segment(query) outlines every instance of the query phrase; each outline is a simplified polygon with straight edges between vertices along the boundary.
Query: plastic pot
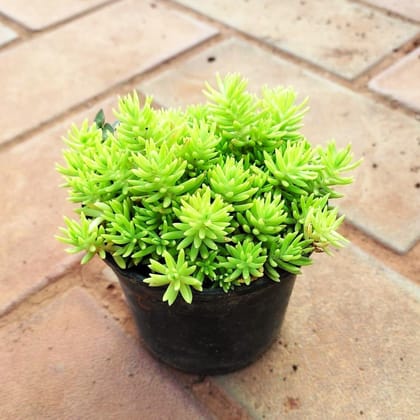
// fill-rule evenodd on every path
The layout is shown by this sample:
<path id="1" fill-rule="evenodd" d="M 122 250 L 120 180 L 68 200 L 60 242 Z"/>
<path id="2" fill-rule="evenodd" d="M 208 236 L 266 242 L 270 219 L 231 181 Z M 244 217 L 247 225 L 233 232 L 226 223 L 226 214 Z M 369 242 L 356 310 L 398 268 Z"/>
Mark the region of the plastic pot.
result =
<path id="1" fill-rule="evenodd" d="M 117 275 L 145 345 L 154 356 L 171 366 L 186 372 L 206 375 L 226 373 L 237 370 L 253 362 L 267 350 L 277 336 L 285 314 L 296 276 L 285 272 L 281 274 L 281 282 L 277 283 L 263 277 L 246 286 L 238 287 L 227 293 L 219 289 L 209 289 L 202 292 L 194 292 L 192 304 L 187 304 L 180 295 L 171 307 L 161 299 L 166 288 L 153 288 L 142 282 L 148 276 L 147 267 L 138 267 L 134 269 L 121 270 L 113 261 L 106 259 L 107 263 Z"/>

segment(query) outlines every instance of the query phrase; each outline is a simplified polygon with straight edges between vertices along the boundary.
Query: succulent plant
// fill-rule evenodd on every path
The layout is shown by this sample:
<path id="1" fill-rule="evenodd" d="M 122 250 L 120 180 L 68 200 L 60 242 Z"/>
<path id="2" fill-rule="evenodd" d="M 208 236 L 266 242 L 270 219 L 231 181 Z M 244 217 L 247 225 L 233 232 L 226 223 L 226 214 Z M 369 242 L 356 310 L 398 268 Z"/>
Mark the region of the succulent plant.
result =
<path id="1" fill-rule="evenodd" d="M 180 293 L 185 301 L 192 302 L 192 289 L 221 288 L 226 292 L 236 287 L 244 287 L 264 275 L 279 282 L 283 271 L 299 274 L 301 267 L 312 263 L 311 254 L 343 246 L 347 242 L 337 231 L 344 218 L 331 203 L 331 199 L 342 197 L 334 187 L 351 183 L 353 178 L 342 176 L 357 167 L 360 161 L 354 162 L 350 145 L 339 150 L 333 140 L 324 147 L 313 147 L 300 131 L 307 101 L 297 103 L 295 90 L 288 88 L 263 88 L 260 97 L 248 92 L 246 80 L 238 74 L 229 74 L 223 78 L 217 75 L 217 87 L 206 86 L 207 103 L 181 109 L 153 109 L 151 97 L 147 97 L 142 107 L 136 92 L 119 99 L 116 124 L 106 123 L 103 112 L 99 112 L 91 126 L 86 120 L 80 127 L 72 126 L 65 140 L 68 147 L 63 153 L 65 164 L 56 166 L 70 191 L 70 200 L 79 204 L 77 221 L 67 218 L 58 239 L 70 245 L 69 252 L 86 252 L 81 263 L 85 263 L 95 256 L 112 258 L 120 268 L 148 266 L 151 274 L 145 282 L 152 286 L 167 286 L 163 299 L 171 305 Z"/>

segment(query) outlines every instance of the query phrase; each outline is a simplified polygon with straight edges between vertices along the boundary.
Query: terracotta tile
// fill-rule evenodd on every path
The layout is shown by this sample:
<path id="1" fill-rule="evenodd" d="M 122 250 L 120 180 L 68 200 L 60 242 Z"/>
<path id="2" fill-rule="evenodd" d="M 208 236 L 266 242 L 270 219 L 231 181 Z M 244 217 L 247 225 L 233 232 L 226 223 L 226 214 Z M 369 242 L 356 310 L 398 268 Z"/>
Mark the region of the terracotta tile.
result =
<path id="1" fill-rule="evenodd" d="M 383 95 L 388 96 L 398 101 L 415 110 L 420 111 L 420 47 L 419 47 L 390 67 L 378 75 L 369 82 L 369 87 L 373 90 Z"/>
<path id="2" fill-rule="evenodd" d="M 19 45 L 0 54 L 0 95 L 3 99 L 0 103 L 0 142 L 7 140 L 44 122 L 103 91 L 144 71 L 215 34 L 215 30 L 189 17 L 160 6 L 152 8 L 148 1 L 124 0 Z"/>
<path id="3" fill-rule="evenodd" d="M 105 2 L 107 0 L 73 0 L 69 1 L 39 0 L 33 0 L 29 1 L 21 0 L 0 0 L 0 9 L 2 13 L 15 20 L 21 23 L 32 30 L 40 30 L 46 27 L 77 15 Z"/>
<path id="4" fill-rule="evenodd" d="M 0 46 L 1 46 L 17 38 L 17 34 L 11 29 L 4 25 L 0 23 Z"/>
<path id="5" fill-rule="evenodd" d="M 352 142 L 356 156 L 364 156 L 364 164 L 357 170 L 355 184 L 342 190 L 347 195 L 340 203 L 341 208 L 353 223 L 391 248 L 400 252 L 406 252 L 420 238 L 420 221 L 418 214 L 420 199 L 416 185 L 420 180 L 418 168 L 420 139 L 418 122 L 338 85 L 242 41 L 231 39 L 206 50 L 193 58 L 144 82 L 139 88 L 145 92 L 152 94 L 159 103 L 169 106 L 178 106 L 205 100 L 201 93 L 203 80 L 214 81 L 214 74 L 218 71 L 222 73 L 239 71 L 250 79 L 250 87 L 255 90 L 263 84 L 274 85 L 293 85 L 301 93 L 310 97 L 310 110 L 306 117 L 304 132 L 313 143 L 321 143 L 334 138 L 342 145 Z"/>
<path id="6" fill-rule="evenodd" d="M 363 5 L 343 0 L 306 1 L 302 0 L 279 1 L 273 0 L 266 1 L 252 0 L 241 2 L 239 8 L 236 3 L 222 0 L 204 0 L 199 2 L 192 0 L 177 0 L 177 1 L 262 40 L 278 48 L 289 52 L 348 79 L 354 78 L 373 65 L 391 51 L 414 36 L 419 29 L 419 27 L 388 16 Z"/>
<path id="7" fill-rule="evenodd" d="M 58 242 L 54 237 L 58 232 L 58 226 L 63 225 L 63 214 L 70 215 L 72 207 L 66 200 L 67 192 L 58 187 L 63 181 L 55 169 L 55 163 L 61 161 L 61 151 L 65 146 L 60 137 L 65 135 L 72 121 L 80 122 L 88 115 L 92 120 L 96 112 L 96 106 L 94 111 L 88 110 L 37 136 L 32 139 L 0 152 L 0 185 L 4 186 L 2 192 L 0 235 L 8 240 L 3 240 L 0 245 L 0 314 L 11 308 L 25 297 L 44 286 L 75 259 L 64 252 L 66 246 Z M 99 105 L 98 108 L 102 106 L 110 116 L 110 109 L 114 103 L 114 98 Z"/>
<path id="8" fill-rule="evenodd" d="M 411 19 L 415 20 L 420 21 L 420 3 L 415 0 L 366 0 L 364 1 L 373 5 L 387 9 L 394 12 Z"/>
<path id="9" fill-rule="evenodd" d="M 412 419 L 420 417 L 420 396 L 418 392 L 420 365 L 418 350 L 420 345 L 419 308 L 420 293 L 419 288 L 397 274 L 388 270 L 356 248 L 341 251 L 335 258 L 324 256 L 317 258 L 314 265 L 305 269 L 305 274 L 296 283 L 282 330 L 277 341 L 266 355 L 254 365 L 239 372 L 216 378 L 216 383 L 226 390 L 257 418 L 274 419 L 284 418 L 291 419 Z"/>
<path id="10" fill-rule="evenodd" d="M 18 324 L 12 324 L 0 330 L 0 375 L 2 379 L 2 391 L 0 395 L 0 418 L 7 419 L 83 418 L 88 419 L 204 419 L 209 417 L 171 376 L 167 370 L 142 349 L 137 341 L 125 335 L 119 327 L 82 288 L 74 288 L 48 305 L 42 308 L 30 318 Z"/>

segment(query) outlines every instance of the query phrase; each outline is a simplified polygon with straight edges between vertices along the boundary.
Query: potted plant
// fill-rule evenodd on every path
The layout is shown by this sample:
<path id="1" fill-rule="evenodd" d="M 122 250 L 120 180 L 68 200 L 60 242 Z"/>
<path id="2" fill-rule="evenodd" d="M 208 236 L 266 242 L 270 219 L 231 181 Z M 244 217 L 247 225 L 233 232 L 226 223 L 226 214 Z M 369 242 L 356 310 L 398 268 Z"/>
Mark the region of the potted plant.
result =
<path id="1" fill-rule="evenodd" d="M 92 126 L 86 120 L 80 127 L 72 126 L 65 141 L 69 148 L 63 152 L 65 164 L 57 167 L 70 191 L 70 200 L 79 204 L 76 221 L 65 217 L 66 228 L 61 228 L 60 240 L 70 245 L 69 252 L 86 252 L 81 262 L 86 264 L 95 254 L 105 260 L 117 274 L 146 345 L 161 360 L 185 371 L 200 373 L 224 373 L 247 365 L 263 353 L 274 339 L 282 321 L 296 276 L 303 266 L 310 264 L 312 252 L 330 252 L 331 247 L 342 247 L 346 241 L 337 231 L 343 219 L 330 201 L 342 196 L 334 187 L 351 183 L 353 179 L 342 175 L 360 164 L 353 161 L 350 145 L 339 151 L 332 140 L 324 147 L 311 145 L 299 131 L 306 108 L 306 100 L 297 104 L 294 89 L 263 87 L 260 97 L 247 92 L 247 81 L 238 74 L 230 74 L 223 78 L 217 75 L 217 88 L 206 85 L 207 103 L 181 109 L 154 109 L 149 96 L 141 107 L 136 92 L 119 100 L 115 124 L 106 123 L 102 111 L 98 113 Z"/>

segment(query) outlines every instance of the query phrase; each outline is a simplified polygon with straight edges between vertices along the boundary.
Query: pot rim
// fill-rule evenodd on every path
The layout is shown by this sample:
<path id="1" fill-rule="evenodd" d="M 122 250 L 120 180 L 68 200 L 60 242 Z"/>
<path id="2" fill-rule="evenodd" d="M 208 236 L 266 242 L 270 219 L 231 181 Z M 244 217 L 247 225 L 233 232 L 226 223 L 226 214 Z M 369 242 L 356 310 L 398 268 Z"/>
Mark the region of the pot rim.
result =
<path id="1" fill-rule="evenodd" d="M 194 301 L 203 300 L 241 295 L 251 293 L 266 287 L 275 287 L 285 281 L 289 281 L 296 278 L 296 275 L 283 270 L 279 270 L 280 278 L 279 282 L 274 281 L 265 276 L 265 275 L 253 281 L 248 285 L 244 284 L 226 292 L 221 289 L 220 287 L 212 289 L 207 288 L 200 291 L 192 290 L 194 297 Z M 148 277 L 148 268 L 146 272 L 142 272 L 140 269 L 148 266 L 140 264 L 138 266 L 125 269 L 121 269 L 114 261 L 111 256 L 107 255 L 104 261 L 121 277 L 129 281 L 133 287 L 138 287 L 147 288 L 148 293 L 155 293 L 163 294 L 166 289 L 166 286 L 152 287 L 142 281 Z"/>

